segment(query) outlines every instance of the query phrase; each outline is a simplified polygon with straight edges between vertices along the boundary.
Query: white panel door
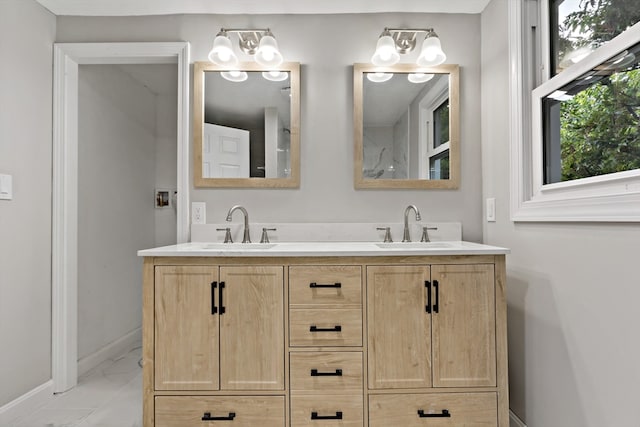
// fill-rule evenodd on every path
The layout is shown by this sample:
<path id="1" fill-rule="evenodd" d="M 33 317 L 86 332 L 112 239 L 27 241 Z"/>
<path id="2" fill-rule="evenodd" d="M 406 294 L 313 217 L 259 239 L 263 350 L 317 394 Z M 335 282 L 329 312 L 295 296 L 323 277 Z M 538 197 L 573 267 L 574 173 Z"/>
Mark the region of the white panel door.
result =
<path id="1" fill-rule="evenodd" d="M 249 178 L 249 131 L 240 129 L 205 123 L 204 128 L 203 153 L 203 176 L 210 178 Z"/>

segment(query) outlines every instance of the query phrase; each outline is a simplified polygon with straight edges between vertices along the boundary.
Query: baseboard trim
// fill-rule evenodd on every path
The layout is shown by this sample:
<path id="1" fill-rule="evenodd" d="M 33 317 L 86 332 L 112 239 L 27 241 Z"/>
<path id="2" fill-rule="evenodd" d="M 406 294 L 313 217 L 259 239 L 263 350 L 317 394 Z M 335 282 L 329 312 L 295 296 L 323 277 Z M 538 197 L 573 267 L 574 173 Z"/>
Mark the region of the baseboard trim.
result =
<path id="1" fill-rule="evenodd" d="M 31 413 L 41 407 L 53 398 L 53 381 L 50 380 L 45 383 L 35 388 L 1 407 L 0 408 L 0 425 L 7 426 L 12 422 Z"/>
<path id="2" fill-rule="evenodd" d="M 510 410 L 509 413 L 510 423 L 510 427 L 526 427 L 526 426 L 522 420 Z"/>
<path id="3" fill-rule="evenodd" d="M 84 357 L 78 361 L 78 376 L 82 375 L 88 372 L 105 361 L 122 355 L 133 347 L 137 343 L 141 342 L 142 336 L 141 327 L 132 331 L 99 349 L 95 352 L 89 355 Z"/>

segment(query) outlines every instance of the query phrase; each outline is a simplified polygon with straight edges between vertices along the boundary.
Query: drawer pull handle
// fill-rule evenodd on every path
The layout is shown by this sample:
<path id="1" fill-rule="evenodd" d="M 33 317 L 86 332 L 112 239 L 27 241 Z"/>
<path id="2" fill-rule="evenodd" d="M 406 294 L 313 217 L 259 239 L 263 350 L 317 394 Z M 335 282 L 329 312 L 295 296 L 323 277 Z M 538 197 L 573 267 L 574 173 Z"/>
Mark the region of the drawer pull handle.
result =
<path id="1" fill-rule="evenodd" d="M 217 309 L 215 301 L 215 294 L 217 287 L 217 282 L 215 281 L 211 283 L 211 314 L 213 315 L 217 314 Z"/>
<path id="2" fill-rule="evenodd" d="M 335 372 L 320 372 L 319 373 L 317 369 L 312 369 L 311 372 L 311 376 L 342 376 L 342 369 L 336 369 Z"/>
<path id="3" fill-rule="evenodd" d="M 337 325 L 332 328 L 319 328 L 315 325 L 311 325 L 310 328 L 310 332 L 341 332 L 342 329 L 340 325 Z"/>
<path id="4" fill-rule="evenodd" d="M 432 299 L 431 290 L 431 285 L 430 281 L 425 281 L 425 286 L 427 290 L 427 303 L 425 307 L 426 307 L 426 313 L 430 314 L 431 312 Z"/>
<path id="5" fill-rule="evenodd" d="M 435 313 L 439 313 L 439 284 L 438 280 L 434 280 L 433 282 L 433 286 L 435 291 L 435 303 L 433 306 L 433 312 Z"/>
<path id="6" fill-rule="evenodd" d="M 311 282 L 309 286 L 311 288 L 341 288 L 341 283 L 327 284 L 319 284 L 315 282 Z"/>
<path id="7" fill-rule="evenodd" d="M 219 283 L 219 311 L 220 315 L 223 315 L 226 311 L 226 309 L 223 304 L 223 291 L 225 288 L 225 282 L 223 281 Z"/>
<path id="8" fill-rule="evenodd" d="M 341 420 L 343 415 L 342 411 L 338 411 L 335 415 L 328 415 L 324 416 L 320 415 L 319 416 L 317 412 L 312 412 L 311 415 L 311 420 Z"/>
<path id="9" fill-rule="evenodd" d="M 422 418 L 447 418 L 451 417 L 451 415 L 449 411 L 445 409 L 443 409 L 441 413 L 425 413 L 424 410 L 418 410 L 417 412 L 419 417 Z"/>
<path id="10" fill-rule="evenodd" d="M 237 414 L 233 412 L 229 412 L 229 415 L 225 417 L 226 416 L 214 417 L 216 416 L 211 416 L 211 412 L 205 412 L 202 418 L 200 419 L 203 421 L 233 421 L 236 415 Z"/>

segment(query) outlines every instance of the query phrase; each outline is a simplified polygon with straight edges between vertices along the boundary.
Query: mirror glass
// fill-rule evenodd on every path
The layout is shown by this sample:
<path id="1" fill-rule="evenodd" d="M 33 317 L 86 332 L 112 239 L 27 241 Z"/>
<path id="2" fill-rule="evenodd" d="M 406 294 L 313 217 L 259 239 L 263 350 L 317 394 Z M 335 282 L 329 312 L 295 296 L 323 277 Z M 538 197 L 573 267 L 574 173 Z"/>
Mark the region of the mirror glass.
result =
<path id="1" fill-rule="evenodd" d="M 405 64 L 382 68 L 366 64 L 354 64 L 354 98 L 355 188 L 459 188 L 459 146 L 458 65 L 448 65 L 426 68 Z"/>
<path id="2" fill-rule="evenodd" d="M 195 63 L 194 71 L 194 185 L 202 187 L 298 187 L 299 180 L 299 65 L 295 63 L 284 64 L 277 70 L 262 70 L 258 64 L 248 63 L 239 65 L 237 70 L 230 70 L 208 63 Z"/>

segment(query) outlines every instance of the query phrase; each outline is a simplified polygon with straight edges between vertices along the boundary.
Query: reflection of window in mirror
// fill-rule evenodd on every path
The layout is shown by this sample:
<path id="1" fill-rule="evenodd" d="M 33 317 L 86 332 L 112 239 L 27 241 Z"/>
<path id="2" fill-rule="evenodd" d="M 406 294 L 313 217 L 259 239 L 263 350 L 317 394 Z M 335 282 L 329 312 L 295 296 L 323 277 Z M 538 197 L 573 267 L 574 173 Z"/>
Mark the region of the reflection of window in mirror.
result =
<path id="1" fill-rule="evenodd" d="M 421 118 L 419 122 L 424 123 L 424 131 L 420 133 L 420 178 L 436 180 L 449 179 L 450 175 L 449 168 L 450 146 L 450 131 L 449 122 L 450 118 L 449 99 L 449 75 L 438 75 L 433 81 L 432 85 L 419 102 Z"/>

